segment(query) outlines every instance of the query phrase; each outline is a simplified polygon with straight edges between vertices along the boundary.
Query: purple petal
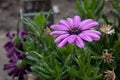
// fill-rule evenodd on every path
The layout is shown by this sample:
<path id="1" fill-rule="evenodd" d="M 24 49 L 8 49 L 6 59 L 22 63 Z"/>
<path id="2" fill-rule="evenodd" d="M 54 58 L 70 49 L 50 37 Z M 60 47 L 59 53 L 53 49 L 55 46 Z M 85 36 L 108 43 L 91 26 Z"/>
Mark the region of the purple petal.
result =
<path id="1" fill-rule="evenodd" d="M 81 30 L 84 30 L 89 29 L 95 27 L 99 25 L 99 23 L 94 21 L 94 22 L 87 24 L 82 27 L 81 26 Z"/>
<path id="2" fill-rule="evenodd" d="M 60 20 L 59 24 L 65 26 L 69 29 L 70 29 L 70 27 L 67 21 L 65 20 Z"/>
<path id="3" fill-rule="evenodd" d="M 24 54 L 19 54 L 18 57 L 20 59 L 22 59 L 26 57 L 26 55 Z"/>
<path id="4" fill-rule="evenodd" d="M 79 27 L 81 20 L 79 16 L 75 16 L 74 19 L 74 25 L 75 27 Z"/>
<path id="5" fill-rule="evenodd" d="M 24 31 L 23 31 L 19 31 L 19 37 L 25 41 L 25 35 L 28 33 Z"/>
<path id="6" fill-rule="evenodd" d="M 14 75 L 15 68 L 14 70 L 14 68 L 7 74 L 10 76 Z"/>
<path id="7" fill-rule="evenodd" d="M 85 47 L 84 46 L 84 43 L 82 39 L 78 36 L 77 35 L 76 44 L 77 46 L 81 48 Z"/>
<path id="8" fill-rule="evenodd" d="M 53 25 L 49 28 L 56 30 L 67 30 L 68 32 L 68 28 L 65 26 L 56 24 L 54 25 Z"/>
<path id="9" fill-rule="evenodd" d="M 6 34 L 6 35 L 8 39 L 9 41 L 10 39 L 10 41 L 14 38 L 15 34 L 9 33 Z"/>
<path id="10" fill-rule="evenodd" d="M 19 72 L 18 80 L 24 80 L 24 74 L 26 74 L 22 71 Z"/>
<path id="11" fill-rule="evenodd" d="M 90 33 L 85 33 L 88 35 L 94 40 L 100 40 L 100 36 L 98 34 Z"/>
<path id="12" fill-rule="evenodd" d="M 4 70 L 13 68 L 17 65 L 13 63 L 9 63 L 11 64 L 5 64 L 4 66 Z"/>
<path id="13" fill-rule="evenodd" d="M 93 30 L 85 30 L 87 31 L 83 31 L 87 33 L 92 33 L 100 35 L 101 33 L 99 31 Z"/>
<path id="14" fill-rule="evenodd" d="M 16 76 L 20 77 L 19 76 L 19 69 L 16 68 L 18 67 L 16 67 L 13 72 L 14 72 L 13 78 Z"/>
<path id="15" fill-rule="evenodd" d="M 80 28 L 81 28 L 86 25 L 94 21 L 91 19 L 85 19 L 87 20 L 83 20 L 80 24 Z"/>
<path id="16" fill-rule="evenodd" d="M 69 43 L 73 44 L 76 40 L 76 35 L 71 35 L 70 37 L 69 35 L 68 42 Z"/>
<path id="17" fill-rule="evenodd" d="M 71 28 L 73 27 L 73 19 L 71 18 L 67 18 L 68 23 Z"/>
<path id="18" fill-rule="evenodd" d="M 84 40 L 89 41 L 87 42 L 92 42 L 93 41 L 91 37 L 88 35 L 84 33 L 79 34 L 79 36 Z"/>
<path id="19" fill-rule="evenodd" d="M 58 48 L 61 48 L 66 45 L 68 41 L 68 37 L 66 38 L 58 44 Z"/>
<path id="20" fill-rule="evenodd" d="M 14 53 L 15 52 L 15 48 L 14 47 L 12 48 L 8 51 L 7 56 L 8 58 L 12 58 L 11 57 Z"/>
<path id="21" fill-rule="evenodd" d="M 64 34 L 60 36 L 55 39 L 55 42 L 58 43 L 62 41 L 64 39 L 70 35 L 68 34 Z"/>
<path id="22" fill-rule="evenodd" d="M 68 33 L 67 31 L 54 31 L 49 34 L 51 35 L 60 35 Z"/>
<path id="23" fill-rule="evenodd" d="M 14 45 L 10 40 L 9 42 L 8 42 L 3 46 L 6 51 L 8 52 Z"/>
<path id="24" fill-rule="evenodd" d="M 20 54 L 14 53 L 13 54 L 13 60 L 16 61 L 20 60 L 19 57 Z"/>

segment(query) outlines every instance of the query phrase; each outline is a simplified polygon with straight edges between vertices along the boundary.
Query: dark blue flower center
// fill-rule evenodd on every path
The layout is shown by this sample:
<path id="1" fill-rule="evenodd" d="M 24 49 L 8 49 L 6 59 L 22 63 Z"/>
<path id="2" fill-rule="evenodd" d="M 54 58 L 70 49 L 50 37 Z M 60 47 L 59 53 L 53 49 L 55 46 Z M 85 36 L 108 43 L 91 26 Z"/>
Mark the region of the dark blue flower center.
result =
<path id="1" fill-rule="evenodd" d="M 77 35 L 81 32 L 80 29 L 75 27 L 76 28 L 72 28 L 69 32 L 70 34 L 74 34 Z"/>

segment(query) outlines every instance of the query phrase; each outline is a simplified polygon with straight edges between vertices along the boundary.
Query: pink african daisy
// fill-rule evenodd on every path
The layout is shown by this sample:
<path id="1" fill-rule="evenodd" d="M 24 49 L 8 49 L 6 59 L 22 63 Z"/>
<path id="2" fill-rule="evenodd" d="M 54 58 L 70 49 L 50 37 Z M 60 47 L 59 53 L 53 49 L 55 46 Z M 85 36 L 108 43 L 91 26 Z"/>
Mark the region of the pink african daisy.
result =
<path id="1" fill-rule="evenodd" d="M 58 47 L 60 48 L 64 47 L 67 43 L 71 44 L 75 44 L 79 47 L 82 48 L 86 45 L 84 43 L 85 41 L 92 42 L 94 40 L 99 40 L 100 38 L 100 34 L 102 34 L 98 31 L 91 29 L 92 28 L 99 26 L 99 23 L 95 21 L 91 20 L 93 19 L 88 19 L 81 21 L 81 18 L 79 16 L 75 16 L 72 20 L 72 18 L 68 18 L 65 20 L 61 20 L 60 19 L 59 24 L 55 24 L 50 27 L 50 28 L 54 30 L 54 31 L 49 34 L 52 35 L 57 35 L 57 38 L 55 40 L 56 43 L 58 43 Z"/>

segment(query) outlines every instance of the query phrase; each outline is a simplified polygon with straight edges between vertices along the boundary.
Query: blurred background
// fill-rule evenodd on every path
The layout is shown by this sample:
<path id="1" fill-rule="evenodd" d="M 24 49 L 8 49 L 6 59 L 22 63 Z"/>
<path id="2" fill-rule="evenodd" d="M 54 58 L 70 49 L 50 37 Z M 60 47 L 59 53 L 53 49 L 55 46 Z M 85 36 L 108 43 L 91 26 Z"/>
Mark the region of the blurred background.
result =
<path id="1" fill-rule="evenodd" d="M 17 24 L 17 23 L 19 19 L 19 11 L 20 9 L 24 9 L 25 3 L 24 5 L 24 1 L 26 2 L 30 0 L 0 0 L 0 80 L 13 80 L 7 75 L 7 71 L 4 71 L 3 69 L 3 65 L 7 63 L 6 53 L 3 48 L 3 46 L 7 40 L 5 34 L 8 32 L 16 32 Z M 51 0 L 51 5 L 50 3 L 51 7 L 50 8 L 53 8 L 54 10 L 54 21 L 56 22 L 64 17 L 73 17 L 77 12 L 76 8 L 75 7 L 75 0 Z M 21 24 L 18 25 L 22 28 L 24 26 Z M 30 8 L 29 6 L 30 4 L 27 5 L 28 9 Z M 43 0 L 36 0 L 39 1 L 45 1 Z M 48 8 L 49 8 L 49 6 L 47 6 Z M 46 6 L 45 4 L 44 6 Z"/>

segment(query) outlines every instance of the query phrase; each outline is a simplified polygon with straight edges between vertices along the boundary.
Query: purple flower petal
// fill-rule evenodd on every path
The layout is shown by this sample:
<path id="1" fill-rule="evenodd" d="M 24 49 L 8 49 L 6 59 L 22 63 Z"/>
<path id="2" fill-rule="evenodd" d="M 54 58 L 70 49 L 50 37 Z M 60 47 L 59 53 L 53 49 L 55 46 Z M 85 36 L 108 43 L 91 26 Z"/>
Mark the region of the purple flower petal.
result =
<path id="1" fill-rule="evenodd" d="M 82 39 L 81 38 L 77 36 L 76 43 L 76 44 L 78 47 L 83 48 L 84 47 L 84 43 Z"/>
<path id="2" fill-rule="evenodd" d="M 12 63 L 10 64 L 5 64 L 4 66 L 4 70 L 12 68 L 16 66 L 16 65 Z"/>
<path id="3" fill-rule="evenodd" d="M 8 58 L 12 58 L 11 57 L 15 51 L 14 47 L 13 47 L 8 51 L 7 56 Z"/>
<path id="4" fill-rule="evenodd" d="M 85 33 L 88 35 L 94 40 L 100 40 L 100 36 L 98 34 L 90 33 Z"/>
<path id="5" fill-rule="evenodd" d="M 8 39 L 9 41 L 10 39 L 10 41 L 14 38 L 15 34 L 7 33 L 6 35 Z"/>
<path id="6" fill-rule="evenodd" d="M 83 31 L 87 33 L 92 33 L 100 35 L 101 33 L 99 31 L 93 30 L 85 30 L 87 31 Z"/>
<path id="7" fill-rule="evenodd" d="M 19 75 L 18 80 L 24 80 L 23 74 L 25 73 L 22 71 L 18 73 L 20 74 Z"/>
<path id="8" fill-rule="evenodd" d="M 28 32 L 23 31 L 19 31 L 19 37 L 24 41 L 26 41 L 25 36 L 27 33 Z"/>
<path id="9" fill-rule="evenodd" d="M 87 42 L 92 42 L 93 40 L 91 37 L 84 33 L 79 34 L 79 36 L 84 40 L 89 41 Z"/>
<path id="10" fill-rule="evenodd" d="M 97 22 L 93 22 L 88 24 L 87 24 L 82 27 L 81 26 L 81 30 L 85 30 L 98 26 L 100 24 Z"/>
<path id="11" fill-rule="evenodd" d="M 15 68 L 13 72 L 14 72 L 13 77 L 14 78 L 16 76 L 20 77 L 19 76 L 19 72 L 20 72 L 24 70 L 19 71 L 21 70 L 17 68 Z"/>
<path id="12" fill-rule="evenodd" d="M 68 33 L 67 31 L 54 31 L 49 34 L 51 35 L 60 35 Z"/>
<path id="13" fill-rule="evenodd" d="M 65 26 L 56 24 L 54 25 L 53 25 L 49 28 L 56 30 L 68 30 L 66 31 L 70 30 Z"/>
<path id="14" fill-rule="evenodd" d="M 70 35 L 68 34 L 64 34 L 60 36 L 55 39 L 55 42 L 58 43 L 62 41 L 64 39 Z"/>
<path id="15" fill-rule="evenodd" d="M 58 48 L 61 48 L 66 45 L 68 41 L 68 37 L 66 38 L 58 44 Z"/>
<path id="16" fill-rule="evenodd" d="M 79 28 L 81 20 L 79 16 L 75 16 L 74 19 L 74 26 Z"/>
<path id="17" fill-rule="evenodd" d="M 87 20 L 83 20 L 80 24 L 80 28 L 81 28 L 86 25 L 94 21 L 91 19 L 85 19 Z"/>
<path id="18" fill-rule="evenodd" d="M 8 75 L 11 76 L 14 74 L 15 69 L 13 68 L 12 70 L 8 72 Z"/>
<path id="19" fill-rule="evenodd" d="M 19 56 L 21 54 L 18 54 L 14 52 L 13 55 L 12 59 L 17 62 L 19 59 L 20 61 Z"/>
<path id="20" fill-rule="evenodd" d="M 72 43 L 71 44 L 75 43 L 77 35 L 76 37 L 76 35 L 72 35 L 68 37 L 68 43 Z"/>
<path id="21" fill-rule="evenodd" d="M 71 18 L 67 18 L 68 23 L 71 28 L 72 28 L 74 23 L 73 24 L 73 19 Z"/>
<path id="22" fill-rule="evenodd" d="M 8 42 L 3 46 L 4 48 L 7 52 L 13 47 L 14 47 L 14 44 L 10 41 Z"/>
<path id="23" fill-rule="evenodd" d="M 70 29 L 70 27 L 67 21 L 65 20 L 60 20 L 59 24 L 65 26 L 69 29 Z"/>

